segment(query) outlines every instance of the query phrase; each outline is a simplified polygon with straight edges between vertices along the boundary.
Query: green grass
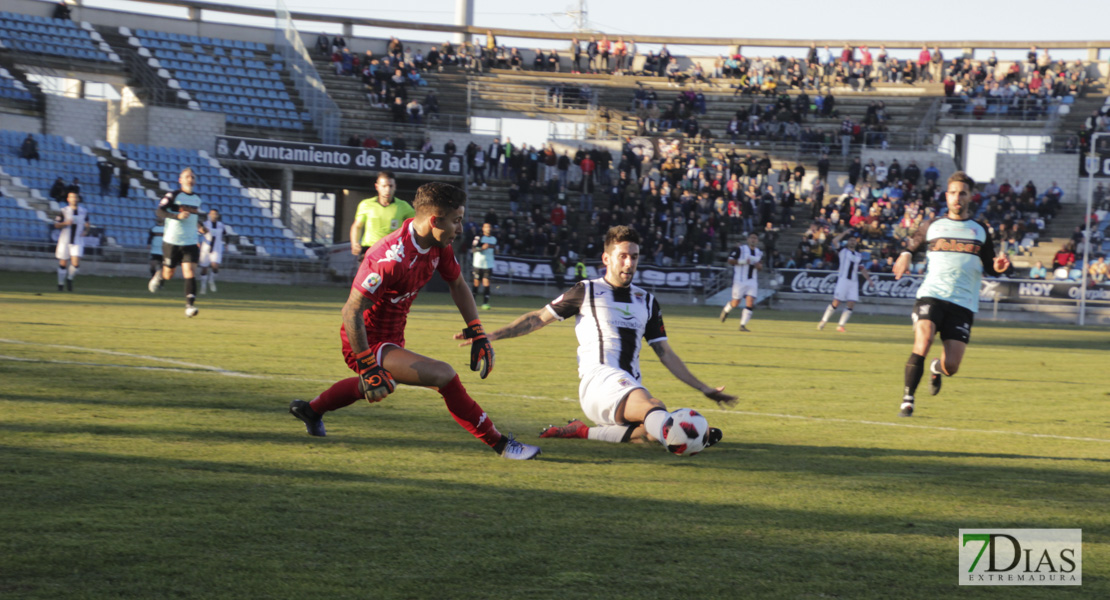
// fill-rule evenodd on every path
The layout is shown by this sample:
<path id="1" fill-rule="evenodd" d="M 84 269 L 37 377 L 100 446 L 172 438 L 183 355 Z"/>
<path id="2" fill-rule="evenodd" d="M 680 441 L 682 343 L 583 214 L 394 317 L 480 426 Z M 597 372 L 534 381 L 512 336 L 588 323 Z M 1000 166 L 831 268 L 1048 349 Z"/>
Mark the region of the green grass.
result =
<path id="1" fill-rule="evenodd" d="M 978 323 L 962 370 L 936 398 L 923 391 L 913 420 L 896 417 L 911 332 L 906 318 L 855 317 L 846 334 L 813 329 L 819 314 L 758 311 L 748 335 L 716 320 L 717 307 L 664 307 L 671 343 L 699 377 L 741 395 L 737 409 L 720 411 L 668 374 L 648 349 L 643 357 L 645 384 L 670 407 L 696 407 L 725 432 L 723 444 L 694 458 L 671 457 L 661 447 L 544 439 L 542 458 L 524 463 L 501 460 L 455 424 L 436 393 L 404 387 L 380 405 L 357 404 L 327 416 L 329 438 L 311 438 L 286 411 L 291 398 L 310 399 L 335 380 L 349 376 L 338 348 L 339 311 L 347 290 L 220 284 L 220 293 L 199 298 L 200 317 L 185 319 L 178 281 L 152 297 L 140 280 L 81 277 L 76 294 L 53 293 L 53 276 L 1 272 L 0 291 L 0 598 L 966 598 L 1109 597 L 1110 593 L 1110 379 L 1110 337 L 1105 329 Z M 558 323 L 525 338 L 498 342 L 496 370 L 484 382 L 467 369 L 468 353 L 449 339 L 463 324 L 447 295 L 420 296 L 409 321 L 408 347 L 450 362 L 499 427 L 534 443 L 542 426 L 578 417 L 573 326 Z M 1083 528 L 1083 588 L 958 588 L 958 528 Z M 494 329 L 545 300 L 497 298 L 483 322 Z"/>

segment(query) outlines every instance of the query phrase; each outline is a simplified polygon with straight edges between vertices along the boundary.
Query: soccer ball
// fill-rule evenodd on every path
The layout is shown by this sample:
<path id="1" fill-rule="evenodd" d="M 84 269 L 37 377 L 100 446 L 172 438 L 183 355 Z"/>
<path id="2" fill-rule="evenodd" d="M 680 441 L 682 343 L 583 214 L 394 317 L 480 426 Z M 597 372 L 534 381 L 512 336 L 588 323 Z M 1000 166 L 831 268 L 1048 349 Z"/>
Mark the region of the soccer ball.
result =
<path id="1" fill-rule="evenodd" d="M 664 425 L 663 430 L 664 443 L 669 451 L 675 455 L 694 456 L 705 448 L 708 440 L 709 426 L 706 418 L 696 411 L 689 408 L 681 408 L 672 412 L 670 417 Z"/>

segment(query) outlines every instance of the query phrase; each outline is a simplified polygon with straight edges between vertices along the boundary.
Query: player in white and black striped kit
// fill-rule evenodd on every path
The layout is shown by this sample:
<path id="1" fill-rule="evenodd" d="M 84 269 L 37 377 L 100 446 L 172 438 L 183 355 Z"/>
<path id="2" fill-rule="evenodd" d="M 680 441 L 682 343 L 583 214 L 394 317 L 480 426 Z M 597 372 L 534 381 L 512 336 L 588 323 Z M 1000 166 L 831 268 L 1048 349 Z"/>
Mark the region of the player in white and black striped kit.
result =
<path id="1" fill-rule="evenodd" d="M 854 230 L 849 229 L 836 236 L 832 241 L 834 247 L 841 246 L 838 253 L 839 265 L 838 278 L 832 301 L 825 311 L 817 326 L 817 330 L 822 330 L 841 302 L 847 303 L 841 315 L 837 329 L 838 332 L 846 332 L 845 326 L 851 316 L 855 304 L 859 298 L 859 275 L 870 282 L 870 276 L 863 264 L 863 255 L 856 250 L 858 243 Z M 845 237 L 850 235 L 847 241 L 843 241 Z"/>
<path id="2" fill-rule="evenodd" d="M 200 293 L 205 295 L 206 291 L 217 292 L 215 280 L 218 273 L 222 257 L 226 227 L 220 219 L 219 210 L 213 209 L 208 212 L 208 220 L 202 225 L 206 232 L 201 239 L 199 264 L 200 270 Z"/>
<path id="3" fill-rule="evenodd" d="M 640 382 L 639 358 L 642 339 L 646 339 L 666 368 L 677 378 L 722 406 L 734 406 L 736 397 L 724 393 L 723 387 L 712 387 L 695 378 L 668 344 L 659 303 L 653 295 L 631 283 L 640 257 L 640 234 L 626 225 L 609 228 L 605 238 L 603 262 L 607 269 L 604 278 L 582 281 L 541 309 L 527 313 L 509 325 L 489 334 L 490 341 L 526 335 L 554 321 L 575 317 L 575 330 L 578 341 L 579 387 L 580 404 L 587 417 L 598 425 L 591 427 L 577 419 L 564 426 L 546 428 L 540 437 L 586 438 L 611 442 L 664 441 L 663 428 L 671 414 L 662 401 L 652 395 Z M 715 444 L 723 437 L 719 429 L 710 428 L 707 445 Z"/>
<path id="4" fill-rule="evenodd" d="M 741 298 L 745 298 L 746 303 L 742 313 L 739 330 L 743 332 L 750 332 L 746 326 L 751 319 L 758 293 L 758 274 L 762 267 L 763 252 L 758 247 L 759 239 L 757 233 L 751 233 L 747 239 L 747 245 L 741 245 L 729 255 L 728 262 L 734 269 L 731 300 L 723 307 L 719 317 L 720 321 L 724 322 L 731 311 L 738 306 Z"/>
<path id="5" fill-rule="evenodd" d="M 57 273 L 58 291 L 68 290 L 73 292 L 73 284 L 77 273 L 84 248 L 83 236 L 88 232 L 90 226 L 88 210 L 83 206 L 79 206 L 80 196 L 78 192 L 71 191 L 66 196 L 67 205 L 60 212 L 59 216 L 55 220 L 54 227 L 60 230 L 56 248 L 56 257 L 59 263 Z"/>

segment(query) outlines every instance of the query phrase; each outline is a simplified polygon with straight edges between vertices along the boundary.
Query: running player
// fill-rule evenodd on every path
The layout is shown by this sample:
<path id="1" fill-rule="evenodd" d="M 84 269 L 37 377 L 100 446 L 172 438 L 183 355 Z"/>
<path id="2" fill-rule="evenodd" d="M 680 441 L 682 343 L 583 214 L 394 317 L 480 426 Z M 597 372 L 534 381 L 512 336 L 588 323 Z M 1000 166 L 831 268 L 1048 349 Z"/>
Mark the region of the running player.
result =
<path id="1" fill-rule="evenodd" d="M 1004 255 L 996 257 L 992 238 L 987 224 L 972 220 L 969 212 L 970 194 L 975 182 L 963 171 L 953 174 L 948 180 L 946 193 L 947 215 L 922 223 L 892 269 L 896 279 L 900 279 L 910 267 L 913 252 L 926 244 L 927 267 L 924 281 L 920 287 L 911 317 L 914 329 L 914 346 L 904 371 L 904 392 L 899 415 L 907 418 L 914 414 L 915 392 L 924 371 L 924 364 L 935 335 L 939 332 L 943 345 L 941 356 L 930 364 L 930 391 L 934 395 L 940 392 L 943 375 L 952 376 L 957 372 L 969 342 L 973 318 L 978 309 L 982 273 L 997 275 L 1009 268 L 1009 261 Z"/>
<path id="2" fill-rule="evenodd" d="M 218 273 L 222 257 L 226 227 L 220 219 L 219 210 L 213 209 L 208 212 L 208 220 L 203 224 L 203 228 L 206 232 L 201 240 L 199 265 L 201 270 L 200 279 L 200 293 L 205 295 L 206 291 L 217 292 L 215 280 Z"/>
<path id="3" fill-rule="evenodd" d="M 728 256 L 728 264 L 734 267 L 731 300 L 723 307 L 719 317 L 721 322 L 725 321 L 729 313 L 739 305 L 741 298 L 745 298 L 746 304 L 742 312 L 739 330 L 743 332 L 751 331 L 745 326 L 751 319 L 758 293 L 758 273 L 762 268 L 763 253 L 758 247 L 759 239 L 757 233 L 750 233 L 747 239 L 747 245 L 741 245 Z"/>
<path id="4" fill-rule="evenodd" d="M 379 173 L 374 186 L 379 195 L 361 201 L 357 208 L 355 217 L 350 230 L 351 250 L 352 254 L 359 257 L 360 263 L 366 251 L 378 241 L 390 233 L 398 229 L 405 220 L 414 217 L 415 213 L 412 205 L 405 201 L 394 197 L 396 186 L 395 176 L 392 171 L 384 170 Z"/>
<path id="5" fill-rule="evenodd" d="M 832 240 L 833 247 L 839 247 L 838 257 L 839 261 L 839 269 L 837 283 L 831 304 L 827 307 L 823 316 L 816 327 L 821 331 L 841 303 L 845 301 L 846 305 L 842 312 L 837 329 L 838 332 L 846 332 L 845 326 L 851 316 L 855 304 L 859 298 L 859 282 L 858 275 L 862 275 L 870 284 L 871 278 L 863 264 L 862 254 L 856 250 L 859 241 L 853 229 L 847 229 Z M 851 234 L 847 241 L 843 239 Z"/>
<path id="6" fill-rule="evenodd" d="M 404 222 L 399 229 L 379 241 L 366 255 L 354 280 L 348 300 L 343 309 L 343 325 L 340 331 L 343 355 L 347 365 L 359 375 L 339 381 L 310 402 L 295 399 L 290 405 L 290 412 L 305 423 L 308 433 L 315 436 L 326 436 L 322 418 L 325 413 L 345 407 L 364 397 L 372 403 L 383 399 L 394 390 L 396 383 L 435 388 L 444 399 L 450 412 L 458 423 L 505 458 L 529 460 L 540 453 L 540 448 L 516 441 L 511 435 L 501 435 L 479 405 L 470 397 L 453 368 L 447 363 L 423 356 L 405 348 L 404 330 L 411 304 L 420 290 L 437 271 L 448 284 L 454 301 L 467 325 L 464 334 L 473 341 L 470 367 L 484 379 L 494 366 L 494 353 L 478 317 L 478 312 L 451 247 L 452 240 L 461 232 L 466 196 L 461 189 L 444 183 L 428 183 L 418 188 L 415 201 L 416 216 Z"/>
<path id="7" fill-rule="evenodd" d="M 54 227 L 60 230 L 56 248 L 56 257 L 59 263 L 57 273 L 58 291 L 68 290 L 73 292 L 73 285 L 84 249 L 83 236 L 88 232 L 90 225 L 88 210 L 83 206 L 79 205 L 81 198 L 78 192 L 72 191 L 66 195 L 67 206 L 63 207 L 58 217 L 55 221 Z"/>
<path id="8" fill-rule="evenodd" d="M 157 217 L 164 220 L 163 247 L 163 268 L 153 276 L 148 284 L 149 291 L 154 294 L 161 288 L 165 280 L 171 279 L 178 265 L 182 267 L 186 304 L 185 313 L 187 317 L 197 316 L 199 310 L 194 305 L 196 293 L 195 267 L 199 256 L 198 239 L 198 231 L 202 229 L 198 222 L 198 216 L 201 199 L 194 192 L 196 176 L 193 170 L 187 166 L 179 175 L 179 189 L 168 193 L 160 200 L 156 213 Z"/>
<path id="9" fill-rule="evenodd" d="M 483 223 L 481 235 L 475 237 L 472 243 L 471 251 L 473 255 L 472 263 L 473 277 L 473 294 L 476 299 L 480 282 L 483 287 L 483 303 L 480 307 L 484 310 L 490 310 L 490 277 L 495 261 L 494 255 L 497 239 L 492 233 L 492 225 L 488 222 Z"/>
<path id="10" fill-rule="evenodd" d="M 160 268 L 163 262 L 163 245 L 164 221 L 158 218 L 155 225 L 151 227 L 148 233 L 148 243 L 150 250 L 150 274 L 153 278 Z"/>
<path id="11" fill-rule="evenodd" d="M 654 296 L 631 283 L 640 257 L 640 235 L 629 226 L 617 226 L 609 229 L 605 237 L 602 260 L 607 270 L 603 278 L 580 281 L 545 307 L 522 315 L 509 325 L 489 334 L 490 341 L 518 337 L 535 331 L 554 321 L 575 317 L 575 331 L 578 339 L 579 389 L 580 403 L 585 415 L 598 425 L 591 427 L 576 419 L 565 426 L 546 428 L 540 437 L 584 438 L 617 443 L 622 442 L 664 441 L 663 428 L 671 414 L 661 400 L 653 396 L 641 383 L 639 360 L 642 339 L 646 339 L 665 367 L 677 378 L 722 406 L 733 406 L 738 399 L 697 379 L 668 344 L 660 305 Z M 716 444 L 722 437 L 721 430 L 711 427 L 707 444 Z M 457 333 L 456 340 L 466 337 Z"/>

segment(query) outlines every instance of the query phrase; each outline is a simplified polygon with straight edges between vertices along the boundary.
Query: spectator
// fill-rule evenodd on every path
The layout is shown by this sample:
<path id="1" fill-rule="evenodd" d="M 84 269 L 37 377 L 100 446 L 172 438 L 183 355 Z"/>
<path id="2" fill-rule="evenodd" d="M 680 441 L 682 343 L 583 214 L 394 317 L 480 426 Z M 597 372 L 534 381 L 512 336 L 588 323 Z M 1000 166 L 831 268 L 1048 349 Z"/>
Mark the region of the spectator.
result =
<path id="1" fill-rule="evenodd" d="M 1110 272 L 1110 264 L 1106 263 L 1104 255 L 1099 255 L 1097 261 L 1091 264 L 1088 269 L 1088 274 L 1090 278 L 1090 282 L 1097 285 L 1105 283 Z"/>
<path id="2" fill-rule="evenodd" d="M 32 160 L 37 160 L 40 158 L 37 141 L 33 138 L 32 134 L 28 134 L 20 146 L 20 157 L 29 161 Z"/>
<path id="3" fill-rule="evenodd" d="M 115 170 L 113 165 L 104 159 L 102 158 L 98 160 L 97 166 L 99 174 L 99 180 L 100 194 L 106 196 L 109 192 L 112 177 Z"/>
<path id="4" fill-rule="evenodd" d="M 52 15 L 53 19 L 67 20 L 71 20 L 71 10 L 64 0 L 62 0 L 55 5 Z"/>
<path id="5" fill-rule="evenodd" d="M 1034 279 L 1043 280 L 1047 278 L 1047 270 L 1041 261 L 1036 261 L 1035 265 L 1031 268 L 1028 276 L 1030 279 Z"/>
<path id="6" fill-rule="evenodd" d="M 414 124 L 419 124 L 423 122 L 423 107 L 414 97 L 406 106 L 406 110 L 408 122 Z"/>
<path id="7" fill-rule="evenodd" d="M 1054 255 L 1052 268 L 1055 271 L 1061 268 L 1069 270 L 1075 266 L 1075 244 L 1071 241 L 1067 241 Z"/>
<path id="8" fill-rule="evenodd" d="M 48 193 L 49 197 L 60 204 L 65 200 L 67 192 L 67 187 L 62 177 L 57 177 Z"/>
<path id="9" fill-rule="evenodd" d="M 330 39 L 326 33 L 322 33 L 318 35 L 315 45 L 316 52 L 324 57 L 330 56 L 331 52 L 330 53 L 331 46 Z"/>

